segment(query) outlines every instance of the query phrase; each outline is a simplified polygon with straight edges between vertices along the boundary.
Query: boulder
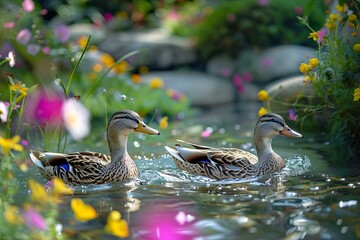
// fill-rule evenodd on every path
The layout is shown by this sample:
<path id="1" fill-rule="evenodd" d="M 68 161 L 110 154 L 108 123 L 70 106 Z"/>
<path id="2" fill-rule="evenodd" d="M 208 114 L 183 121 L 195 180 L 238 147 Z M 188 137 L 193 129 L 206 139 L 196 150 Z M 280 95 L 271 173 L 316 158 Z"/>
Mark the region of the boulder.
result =
<path id="1" fill-rule="evenodd" d="M 202 107 L 211 107 L 219 104 L 234 103 L 236 98 L 236 94 L 235 89 L 231 81 L 227 79 L 222 78 L 204 73 L 196 71 L 155 71 L 142 75 L 143 82 L 148 83 L 152 79 L 157 77 L 163 80 L 165 88 L 170 88 L 180 92 L 186 95 L 191 101 L 192 105 Z"/>
<path id="2" fill-rule="evenodd" d="M 190 64 L 195 62 L 197 60 L 195 51 L 194 51 L 190 40 L 181 37 L 171 36 L 166 30 L 152 29 L 148 30 L 121 32 L 110 33 L 98 46 L 100 50 L 110 53 L 116 60 L 129 53 L 136 50 L 140 50 L 140 52 L 126 60 L 134 67 L 147 66 L 156 69 L 165 69 L 180 65 Z"/>

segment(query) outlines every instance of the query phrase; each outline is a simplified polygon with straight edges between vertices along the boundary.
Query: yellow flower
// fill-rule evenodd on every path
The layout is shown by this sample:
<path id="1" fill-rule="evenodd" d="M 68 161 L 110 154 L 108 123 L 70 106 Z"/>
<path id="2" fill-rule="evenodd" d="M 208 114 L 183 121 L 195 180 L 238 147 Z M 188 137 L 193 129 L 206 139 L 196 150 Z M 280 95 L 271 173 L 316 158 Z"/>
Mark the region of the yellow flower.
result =
<path id="1" fill-rule="evenodd" d="M 151 79 L 149 84 L 150 88 L 163 88 L 164 84 L 162 80 L 158 77 L 154 77 L 156 78 Z"/>
<path id="2" fill-rule="evenodd" d="M 108 216 L 107 221 L 105 228 L 105 230 L 111 234 L 121 238 L 124 238 L 129 236 L 129 231 L 127 222 L 125 220 L 121 219 L 121 215 L 120 212 L 113 210 L 115 211 L 110 212 Z"/>
<path id="3" fill-rule="evenodd" d="M 2 148 L 5 154 L 8 155 L 12 149 L 19 152 L 23 151 L 23 147 L 19 144 L 17 143 L 20 141 L 20 137 L 17 135 L 16 135 L 12 138 L 8 138 L 10 139 L 4 138 L 0 136 L 0 145 Z"/>
<path id="4" fill-rule="evenodd" d="M 85 48 L 86 45 L 88 40 L 88 37 L 84 36 L 80 36 L 77 41 L 77 43 L 81 48 Z"/>
<path id="5" fill-rule="evenodd" d="M 331 13 L 329 16 L 330 21 L 335 22 L 340 18 L 340 15 L 339 14 L 335 14 Z"/>
<path id="6" fill-rule="evenodd" d="M 141 83 L 141 76 L 138 74 L 132 74 L 131 77 L 131 79 L 134 83 L 139 84 Z"/>
<path id="7" fill-rule="evenodd" d="M 360 97 L 360 86 L 358 89 L 357 87 L 354 91 L 353 97 L 354 95 L 353 101 L 359 101 Z"/>
<path id="8" fill-rule="evenodd" d="M 337 4 L 336 7 L 336 8 L 339 13 L 346 12 L 347 10 L 347 5 L 345 4 L 339 5 L 341 4 Z"/>
<path id="9" fill-rule="evenodd" d="M 258 112 L 258 117 L 260 117 L 267 113 L 268 111 L 265 109 L 267 108 L 261 107 Z"/>
<path id="10" fill-rule="evenodd" d="M 358 17 L 354 14 L 350 14 L 348 17 L 348 21 L 352 22 L 356 20 L 357 18 Z"/>
<path id="11" fill-rule="evenodd" d="M 19 224 L 23 222 L 23 220 L 19 212 L 19 211 L 18 207 L 14 206 L 15 205 L 11 205 L 7 207 L 4 213 L 4 218 L 5 216 L 6 221 L 12 224 Z"/>
<path id="12" fill-rule="evenodd" d="M 267 92 L 268 91 L 262 90 L 261 89 L 258 93 L 258 100 L 262 101 L 266 101 L 269 100 L 269 96 Z"/>
<path id="13" fill-rule="evenodd" d="M 53 194 L 57 195 L 68 194 L 72 194 L 73 192 L 73 190 L 66 185 L 60 178 L 56 177 L 55 176 L 52 180 L 53 184 Z"/>
<path id="14" fill-rule="evenodd" d="M 109 54 L 107 53 L 103 53 L 100 58 L 100 62 L 106 66 L 107 67 L 111 67 L 115 62 L 114 58 Z"/>
<path id="15" fill-rule="evenodd" d="M 39 202 L 43 202 L 47 200 L 49 198 L 46 190 L 44 186 L 32 179 L 31 178 L 28 182 L 29 187 L 31 191 L 31 196 L 32 200 Z"/>
<path id="16" fill-rule="evenodd" d="M 316 58 L 312 58 L 309 60 L 309 64 L 311 68 L 314 68 L 318 66 L 319 62 L 320 61 Z"/>
<path id="17" fill-rule="evenodd" d="M 20 93 L 21 95 L 26 96 L 27 94 L 27 92 L 26 92 L 29 88 L 23 86 L 25 85 L 21 84 L 23 83 L 19 81 L 19 83 L 18 81 L 15 85 L 11 85 L 10 88 L 10 90 L 15 91 L 21 92 Z"/>
<path id="18" fill-rule="evenodd" d="M 360 43 L 358 43 L 353 46 L 353 50 L 356 52 L 360 52 Z"/>
<path id="19" fill-rule="evenodd" d="M 75 219 L 77 219 L 79 221 L 88 221 L 93 219 L 97 217 L 97 213 L 95 209 L 91 206 L 85 203 L 79 198 L 75 198 L 71 200 L 71 207 L 74 213 Z"/>
<path id="20" fill-rule="evenodd" d="M 103 69 L 103 65 L 98 63 L 97 63 L 92 66 L 92 70 L 95 72 L 101 72 Z"/>
<path id="21" fill-rule="evenodd" d="M 121 62 L 114 66 L 113 68 L 115 72 L 120 74 L 126 72 L 128 70 L 129 66 L 129 64 L 125 61 L 121 61 Z"/>
<path id="22" fill-rule="evenodd" d="M 312 83 L 316 80 L 315 77 L 307 75 L 305 75 L 305 77 L 304 82 L 307 83 Z"/>
<path id="23" fill-rule="evenodd" d="M 164 118 L 163 116 L 160 120 L 159 124 L 159 128 L 164 129 L 168 127 L 168 118 L 166 115 Z"/>
<path id="24" fill-rule="evenodd" d="M 310 69 L 310 65 L 309 65 L 305 63 L 301 63 L 300 67 L 299 68 L 300 72 L 304 74 L 307 74 L 308 73 Z"/>
<path id="25" fill-rule="evenodd" d="M 311 38 L 315 41 L 317 41 L 318 37 L 318 32 L 313 32 L 309 34 L 308 38 Z"/>

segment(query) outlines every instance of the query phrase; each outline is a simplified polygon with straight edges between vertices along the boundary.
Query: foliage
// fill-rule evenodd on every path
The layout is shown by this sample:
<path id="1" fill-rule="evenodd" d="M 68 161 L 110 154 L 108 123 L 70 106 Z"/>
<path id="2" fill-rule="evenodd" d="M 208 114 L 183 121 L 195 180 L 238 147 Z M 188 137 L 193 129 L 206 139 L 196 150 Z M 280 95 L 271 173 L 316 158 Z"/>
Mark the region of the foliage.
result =
<path id="1" fill-rule="evenodd" d="M 309 1 L 304 1 L 300 0 L 294 1 L 284 1 L 280 0 L 266 1 L 244 0 L 242 1 L 222 1 L 218 5 L 213 7 L 213 11 L 204 18 L 192 31 L 192 35 L 195 39 L 197 47 L 205 58 L 219 53 L 231 55 L 236 55 L 242 50 L 249 48 L 262 48 L 284 44 L 302 44 L 309 45 L 304 40 L 308 34 L 300 27 L 296 20 L 296 15 L 302 15 L 306 8 Z M 314 26 L 320 26 L 324 20 L 324 16 L 323 12 L 317 9 L 322 9 L 321 3 L 310 15 L 310 20 Z"/>
<path id="2" fill-rule="evenodd" d="M 298 115 L 297 121 L 302 123 L 311 116 L 315 116 L 312 128 L 316 127 L 316 123 L 319 119 L 323 119 L 320 124 L 322 128 L 326 128 L 333 140 L 334 144 L 340 146 L 340 153 L 342 157 L 347 156 L 348 160 L 358 159 L 360 156 L 360 127 L 359 123 L 360 115 L 360 64 L 360 49 L 359 26 L 359 3 L 355 1 L 346 1 L 341 5 L 336 5 L 334 12 L 329 11 L 325 25 L 321 29 L 312 27 L 307 18 L 299 18 L 300 22 L 310 30 L 309 39 L 316 42 L 318 46 L 318 50 L 315 56 L 300 65 L 299 70 L 304 76 L 304 87 L 312 86 L 315 91 L 317 100 L 308 101 L 314 96 L 308 96 L 305 91 L 299 93 L 294 102 L 288 104 L 290 108 L 295 109 Z M 267 101 L 273 101 L 276 99 L 271 98 Z"/>

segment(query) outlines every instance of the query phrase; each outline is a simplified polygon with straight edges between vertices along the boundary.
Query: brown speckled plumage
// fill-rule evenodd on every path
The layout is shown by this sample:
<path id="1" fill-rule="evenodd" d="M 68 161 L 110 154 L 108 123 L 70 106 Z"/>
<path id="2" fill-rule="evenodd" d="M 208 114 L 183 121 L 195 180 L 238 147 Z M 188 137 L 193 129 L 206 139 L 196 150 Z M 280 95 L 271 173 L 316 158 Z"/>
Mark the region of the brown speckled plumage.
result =
<path id="1" fill-rule="evenodd" d="M 183 141 L 179 141 L 192 146 L 194 148 L 187 148 L 177 144 L 175 148 L 165 147 L 168 152 L 173 156 L 175 163 L 177 167 L 188 172 L 205 176 L 216 179 L 240 178 L 244 178 L 264 175 L 269 173 L 278 172 L 285 167 L 285 163 L 282 157 L 273 151 L 271 145 L 271 140 L 274 135 L 284 135 L 290 137 L 302 137 L 300 134 L 294 131 L 287 126 L 283 118 L 277 114 L 269 113 L 260 117 L 256 125 L 254 133 L 254 140 L 257 152 L 257 156 L 251 153 L 239 149 L 231 148 L 214 148 L 190 143 Z"/>
<path id="2" fill-rule="evenodd" d="M 64 182 L 74 184 L 100 184 L 110 182 L 114 182 L 138 176 L 138 171 L 134 162 L 127 152 L 127 142 L 128 134 L 135 131 L 150 134 L 160 134 L 158 131 L 147 126 L 141 119 L 138 114 L 132 111 L 125 110 L 114 113 L 110 119 L 107 130 L 107 135 L 110 153 L 110 156 L 102 153 L 92 152 L 87 151 L 64 154 L 30 150 L 30 158 L 39 168 L 42 174 L 49 179 L 56 176 L 63 180 Z"/>

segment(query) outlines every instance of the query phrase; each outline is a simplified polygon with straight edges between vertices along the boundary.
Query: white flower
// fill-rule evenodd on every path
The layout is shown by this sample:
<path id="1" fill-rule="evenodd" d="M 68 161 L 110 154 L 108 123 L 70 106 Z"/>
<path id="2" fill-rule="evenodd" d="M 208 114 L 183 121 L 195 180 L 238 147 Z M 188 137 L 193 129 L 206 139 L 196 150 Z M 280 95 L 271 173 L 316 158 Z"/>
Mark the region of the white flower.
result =
<path id="1" fill-rule="evenodd" d="M 8 54 L 8 57 L 6 58 L 9 62 L 10 67 L 14 67 L 15 63 L 15 56 L 13 52 L 11 50 Z"/>
<path id="2" fill-rule="evenodd" d="M 79 140 L 85 137 L 89 134 L 90 130 L 90 113 L 87 108 L 86 108 L 79 102 L 78 102 L 73 98 L 66 100 L 63 105 L 62 110 L 62 115 L 65 125 L 65 126 L 71 135 L 75 140 Z"/>
<path id="3" fill-rule="evenodd" d="M 8 107 L 5 103 L 1 101 L 0 104 L 0 118 L 3 123 L 5 123 L 7 121 L 8 113 Z"/>

